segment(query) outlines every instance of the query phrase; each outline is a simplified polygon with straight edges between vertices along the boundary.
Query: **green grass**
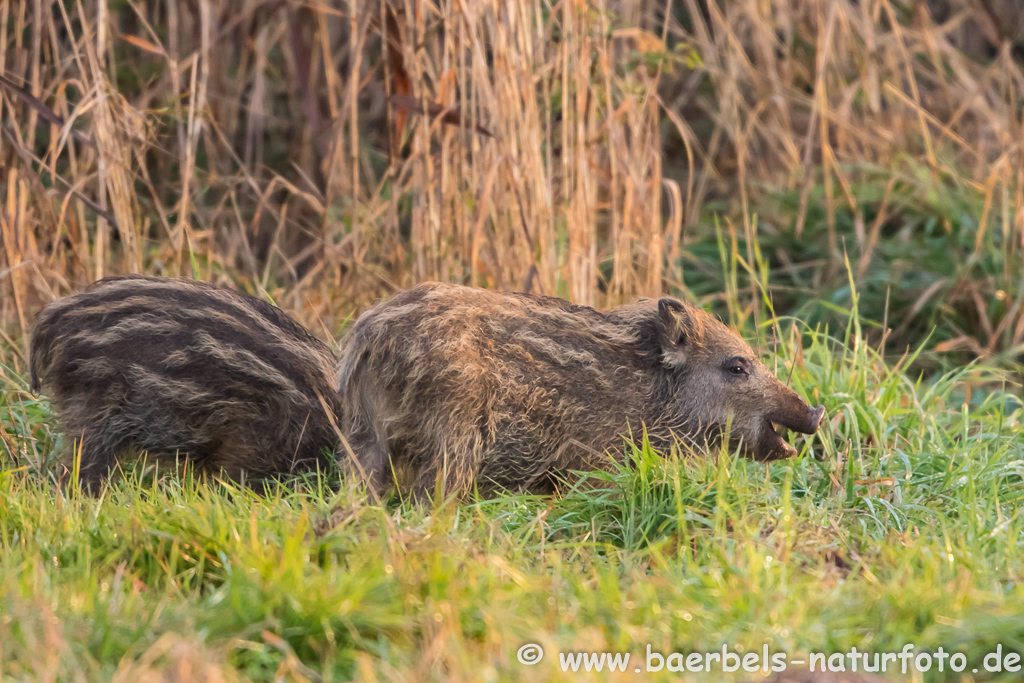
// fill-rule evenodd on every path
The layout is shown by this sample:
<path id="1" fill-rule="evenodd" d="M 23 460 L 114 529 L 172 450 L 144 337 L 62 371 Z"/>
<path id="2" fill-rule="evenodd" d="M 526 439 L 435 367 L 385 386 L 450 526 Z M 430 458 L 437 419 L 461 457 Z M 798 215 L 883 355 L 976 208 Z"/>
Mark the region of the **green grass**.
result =
<path id="1" fill-rule="evenodd" d="M 802 394 L 826 404 L 829 422 L 816 437 L 797 437 L 800 458 L 766 466 L 722 454 L 655 454 L 642 444 L 629 448 L 630 464 L 554 498 L 521 496 L 425 506 L 389 501 L 382 506 L 367 504 L 360 490 L 325 477 L 298 481 L 261 496 L 222 482 L 132 469 L 99 500 L 60 490 L 50 479 L 48 406 L 30 397 L 12 370 L 5 371 L 0 418 L 5 434 L 0 475 L 0 680 L 153 680 L 160 674 L 175 680 L 534 680 L 538 679 L 759 680 L 761 674 L 633 673 L 634 664 L 643 666 L 647 643 L 658 653 L 769 648 L 794 660 L 809 652 L 898 651 L 910 642 L 921 652 L 942 648 L 966 654 L 969 674 L 995 646 L 1024 653 L 1024 562 L 1021 555 L 1024 500 L 1024 412 L 1018 390 L 994 370 L 976 364 L 918 381 L 881 360 L 860 338 L 856 321 L 838 340 L 785 319 L 761 323 L 782 332 L 778 372 Z M 633 657 L 627 674 L 562 674 L 558 651 L 630 651 Z M 548 655 L 530 669 L 516 660 L 517 649 L 525 643 L 540 643 Z M 1018 680 L 1018 675 L 980 672 L 973 680 Z M 923 680 L 972 680 L 931 670 Z"/>
<path id="2" fill-rule="evenodd" d="M 857 180 L 851 192 L 858 202 L 854 210 L 844 203 L 835 212 L 835 241 L 840 254 L 848 254 L 849 271 L 841 260 L 830 257 L 826 201 L 821 183 L 812 184 L 802 236 L 795 231 L 800 202 L 799 192 L 771 188 L 755 202 L 754 238 L 749 246 L 762 282 L 771 282 L 770 292 L 776 308 L 794 313 L 810 325 L 845 326 L 854 302 L 865 319 L 875 323 L 865 335 L 876 346 L 882 337 L 881 321 L 888 321 L 887 346 L 891 359 L 928 338 L 928 351 L 917 358 L 917 367 L 933 371 L 950 362 L 962 363 L 980 357 L 1011 370 L 1024 359 L 1024 349 L 1015 323 L 1020 300 L 1024 256 L 1008 236 L 1010 227 L 999 218 L 978 237 L 978 217 L 984 214 L 984 195 L 973 188 L 937 180 L 909 160 L 887 171 L 868 165 L 845 169 Z M 719 264 L 724 245 L 719 231 L 728 232 L 734 254 L 746 259 L 748 253 L 741 213 L 729 212 L 728 202 L 706 205 L 699 239 L 693 240 L 679 258 L 685 286 L 696 296 L 719 299 L 731 286 L 746 287 L 746 276 Z M 888 186 L 889 208 L 875 244 L 858 232 L 871 233 Z M 723 227 L 717 223 L 720 215 L 733 216 L 733 223 Z"/>

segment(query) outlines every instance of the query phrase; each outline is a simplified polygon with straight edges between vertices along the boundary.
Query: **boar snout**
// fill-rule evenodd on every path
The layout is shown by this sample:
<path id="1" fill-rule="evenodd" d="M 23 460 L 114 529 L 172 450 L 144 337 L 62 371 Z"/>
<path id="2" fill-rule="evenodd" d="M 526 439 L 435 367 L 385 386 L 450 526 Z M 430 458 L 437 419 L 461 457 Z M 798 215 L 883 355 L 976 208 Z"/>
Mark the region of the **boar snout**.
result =
<path id="1" fill-rule="evenodd" d="M 756 455 L 757 459 L 767 461 L 790 458 L 797 455 L 797 449 L 785 440 L 786 430 L 807 434 L 814 434 L 817 430 L 825 410 L 823 405 L 812 408 L 793 392 L 783 408 L 766 415 L 761 438 L 759 442 Z"/>
<path id="2" fill-rule="evenodd" d="M 794 410 L 771 416 L 770 420 L 792 431 L 810 435 L 816 433 L 825 410 L 823 404 L 813 409 L 801 400 L 799 406 Z"/>
<path id="3" fill-rule="evenodd" d="M 806 434 L 815 434 L 818 428 L 825 411 L 824 405 L 820 405 L 809 411 L 810 419 L 807 430 L 802 432 Z"/>

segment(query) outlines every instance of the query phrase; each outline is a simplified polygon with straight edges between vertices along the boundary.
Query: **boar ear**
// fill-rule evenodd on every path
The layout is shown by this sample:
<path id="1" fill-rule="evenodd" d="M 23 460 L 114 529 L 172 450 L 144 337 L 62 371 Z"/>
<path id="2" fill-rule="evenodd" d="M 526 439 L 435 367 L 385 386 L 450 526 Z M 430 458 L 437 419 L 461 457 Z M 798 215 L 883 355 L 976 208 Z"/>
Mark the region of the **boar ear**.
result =
<path id="1" fill-rule="evenodd" d="M 658 319 L 657 323 L 659 340 L 667 362 L 680 365 L 684 363 L 691 344 L 695 341 L 693 337 L 694 329 L 691 313 L 684 304 L 677 300 L 668 297 L 659 299 L 658 306 Z"/>

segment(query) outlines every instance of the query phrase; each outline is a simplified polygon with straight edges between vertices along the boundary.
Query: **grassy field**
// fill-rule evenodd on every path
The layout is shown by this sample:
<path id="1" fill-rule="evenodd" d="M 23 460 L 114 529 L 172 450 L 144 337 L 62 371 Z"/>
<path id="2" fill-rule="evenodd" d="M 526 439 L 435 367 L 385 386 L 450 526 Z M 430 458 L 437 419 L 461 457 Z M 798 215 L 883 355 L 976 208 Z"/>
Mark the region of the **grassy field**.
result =
<path id="1" fill-rule="evenodd" d="M 767 672 L 669 671 L 672 652 L 784 653 L 790 663 L 821 653 L 910 653 L 934 663 L 926 674 L 890 661 L 886 681 L 1021 681 L 1020 672 L 985 670 L 986 654 L 1024 654 L 1024 401 L 1024 22 L 1014 0 L 475 0 L 306 1 L 250 0 L 0 1 L 0 681 L 273 681 L 765 680 Z M 765 466 L 721 453 L 659 453 L 630 443 L 623 467 L 554 496 L 372 504 L 358 487 L 332 473 L 286 482 L 262 496 L 215 478 L 131 467 L 98 500 L 54 482 L 64 441 L 47 401 L 27 391 L 26 340 L 37 309 L 99 277 L 120 272 L 194 276 L 272 300 L 327 341 L 342 343 L 346 324 L 374 301 L 425 278 L 554 295 L 601 307 L 665 293 L 691 299 L 741 330 L 800 394 L 827 407 L 827 424 L 813 437 L 797 437 L 798 458 Z M 579 652 L 631 653 L 624 672 L 563 671 L 561 658 Z M 938 670 L 938 648 L 963 655 L 964 671 Z"/>
<path id="2" fill-rule="evenodd" d="M 630 466 L 554 498 L 519 496 L 421 506 L 396 500 L 370 505 L 361 491 L 329 475 L 291 482 L 265 497 L 210 479 L 153 474 L 137 466 L 98 500 L 60 490 L 45 476 L 53 438 L 47 404 L 28 397 L 22 380 L 7 372 L 2 419 L 7 445 L 22 454 L 0 476 L 0 673 L 14 680 L 542 680 L 547 679 L 760 680 L 763 674 L 646 672 L 646 646 L 659 653 L 721 651 L 786 653 L 789 662 L 816 652 L 898 652 L 910 643 L 916 652 L 962 652 L 970 665 L 964 674 L 930 672 L 897 680 L 1020 680 L 1017 674 L 987 674 L 981 662 L 991 650 L 1024 651 L 1022 528 L 1024 524 L 1024 408 L 1017 389 L 995 370 L 973 364 L 923 382 L 886 363 L 863 341 L 855 318 L 838 340 L 790 319 L 772 320 L 783 332 L 778 370 L 802 394 L 825 402 L 829 424 L 800 444 L 801 457 L 766 467 L 722 453 L 683 456 L 630 446 Z M 562 673 L 559 652 L 632 652 L 628 673 Z M 542 646 L 547 656 L 527 670 L 516 654 L 525 643 Z"/>

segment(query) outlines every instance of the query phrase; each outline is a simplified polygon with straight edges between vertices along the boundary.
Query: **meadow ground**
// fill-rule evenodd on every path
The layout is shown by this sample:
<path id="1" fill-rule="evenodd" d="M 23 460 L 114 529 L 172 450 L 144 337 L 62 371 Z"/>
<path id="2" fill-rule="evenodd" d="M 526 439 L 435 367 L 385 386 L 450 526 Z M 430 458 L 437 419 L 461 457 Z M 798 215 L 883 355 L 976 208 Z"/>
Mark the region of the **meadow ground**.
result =
<path id="1" fill-rule="evenodd" d="M 786 653 L 790 663 L 814 653 L 962 653 L 964 667 L 896 676 L 905 681 L 1020 681 L 1019 671 L 986 672 L 986 654 L 1024 654 L 1024 439 L 1021 384 L 1024 353 L 1024 19 L 1015 0 L 245 0 L 0 0 L 0 681 L 380 680 L 764 680 L 763 672 L 676 672 L 672 652 Z M 427 279 L 560 296 L 605 309 L 641 296 L 682 296 L 720 316 L 755 341 L 786 382 L 828 409 L 828 424 L 813 437 L 797 437 L 800 457 L 768 467 L 719 453 L 653 454 L 641 442 L 618 472 L 556 496 L 376 505 L 334 473 L 288 483 L 262 496 L 216 480 L 131 468 L 98 500 L 59 489 L 53 477 L 62 443 L 48 403 L 26 391 L 26 339 L 38 308 L 105 275 L 130 272 L 196 277 L 274 301 L 325 340 L 338 343 L 351 316 L 399 289 Z M 559 654 L 631 653 L 625 672 L 562 672 Z M 529 644 L 547 653 L 533 665 L 516 657 Z M 647 646 L 667 659 L 660 672 L 647 669 Z"/>
<path id="2" fill-rule="evenodd" d="M 660 654 L 716 651 L 785 653 L 789 661 L 807 660 L 809 653 L 889 652 L 964 653 L 966 673 L 912 673 L 895 680 L 1019 680 L 1019 673 L 986 673 L 983 658 L 1001 645 L 1005 654 L 1024 651 L 1022 528 L 1024 524 L 1024 414 L 1018 393 L 994 370 L 973 364 L 924 382 L 915 380 L 900 366 L 887 366 L 860 338 L 855 322 L 836 340 L 791 320 L 777 320 L 782 332 L 778 370 L 800 393 L 825 403 L 829 422 L 815 437 L 799 437 L 800 458 L 766 466 L 720 454 L 659 456 L 643 446 L 630 448 L 630 466 L 554 498 L 519 496 L 422 506 L 394 500 L 379 506 L 329 473 L 258 495 L 222 482 L 131 469 L 98 500 L 61 490 L 45 475 L 54 437 L 48 405 L 27 395 L 23 379 L 5 371 L 1 421 L 7 447 L 23 455 L 0 471 L 0 673 L 10 680 L 590 680 L 761 680 L 764 674 L 647 672 L 647 647 Z M 577 652 L 631 652 L 627 673 L 563 672 L 560 657 Z M 520 647 L 539 644 L 546 656 L 529 667 L 516 659 Z"/>

